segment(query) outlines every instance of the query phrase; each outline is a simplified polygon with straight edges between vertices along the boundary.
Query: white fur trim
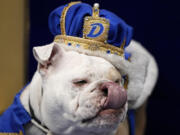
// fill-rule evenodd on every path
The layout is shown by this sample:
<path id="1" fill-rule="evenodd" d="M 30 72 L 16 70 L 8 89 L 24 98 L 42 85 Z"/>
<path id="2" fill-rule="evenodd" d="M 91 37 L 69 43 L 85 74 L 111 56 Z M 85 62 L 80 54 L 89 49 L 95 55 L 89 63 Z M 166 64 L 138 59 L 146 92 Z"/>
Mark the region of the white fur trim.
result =
<path id="1" fill-rule="evenodd" d="M 132 41 L 128 47 L 126 49 L 127 52 L 131 53 L 131 63 L 127 70 L 129 77 L 128 92 L 129 108 L 137 108 L 141 106 L 152 92 L 154 87 L 157 80 L 158 72 L 158 68 L 155 60 L 151 54 L 139 43 L 135 41 Z"/>

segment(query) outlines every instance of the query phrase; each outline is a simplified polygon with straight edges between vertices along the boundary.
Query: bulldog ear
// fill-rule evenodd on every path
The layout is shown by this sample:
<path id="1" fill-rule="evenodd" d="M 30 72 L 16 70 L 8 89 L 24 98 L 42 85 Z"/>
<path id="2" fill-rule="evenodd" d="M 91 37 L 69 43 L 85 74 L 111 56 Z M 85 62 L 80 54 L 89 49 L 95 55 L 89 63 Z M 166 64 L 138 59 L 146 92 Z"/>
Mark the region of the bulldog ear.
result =
<path id="1" fill-rule="evenodd" d="M 131 109 L 135 109 L 139 107 L 146 101 L 148 97 L 152 92 L 157 80 L 158 74 L 158 68 L 155 60 L 151 54 L 140 44 L 138 42 L 132 41 L 125 51 L 129 52 L 131 55 L 130 61 L 127 70 L 126 68 L 127 75 L 128 73 L 129 82 L 127 92 L 128 90 L 128 98 L 129 108 Z"/>
<path id="2" fill-rule="evenodd" d="M 53 66 L 57 63 L 57 59 L 58 61 L 62 56 L 64 52 L 63 51 L 58 44 L 54 43 L 51 43 L 51 44 L 43 46 L 35 47 L 33 49 L 33 54 L 38 63 L 38 70 L 40 71 L 44 71 L 44 72 L 50 67 L 48 66 Z"/>

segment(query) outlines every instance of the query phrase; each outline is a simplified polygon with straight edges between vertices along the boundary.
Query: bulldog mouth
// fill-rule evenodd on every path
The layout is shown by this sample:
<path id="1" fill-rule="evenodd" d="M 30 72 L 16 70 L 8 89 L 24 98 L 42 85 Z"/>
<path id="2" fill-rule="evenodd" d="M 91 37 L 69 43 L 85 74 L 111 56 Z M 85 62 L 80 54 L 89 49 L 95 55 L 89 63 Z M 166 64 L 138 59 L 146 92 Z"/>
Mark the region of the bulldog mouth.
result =
<path id="1" fill-rule="evenodd" d="M 98 114 L 93 117 L 82 120 L 82 123 L 86 123 L 93 120 L 94 119 L 98 116 Z"/>
<path id="2" fill-rule="evenodd" d="M 100 111 L 93 117 L 92 117 L 82 120 L 82 123 L 85 123 L 90 122 L 100 116 L 109 115 L 113 114 L 114 115 L 120 115 L 123 111 L 125 108 L 125 103 L 122 108 L 118 109 L 100 109 Z"/>
<path id="3" fill-rule="evenodd" d="M 96 118 L 100 116 L 102 119 L 107 117 L 107 119 L 116 116 L 114 117 L 118 117 L 122 113 L 125 108 L 125 104 L 127 103 L 127 93 L 123 87 L 113 82 L 104 82 L 99 89 L 104 93 L 105 99 L 104 97 L 101 101 L 101 107 L 97 114 L 93 117 L 82 120 L 82 124 L 83 123 L 91 121 Z"/>

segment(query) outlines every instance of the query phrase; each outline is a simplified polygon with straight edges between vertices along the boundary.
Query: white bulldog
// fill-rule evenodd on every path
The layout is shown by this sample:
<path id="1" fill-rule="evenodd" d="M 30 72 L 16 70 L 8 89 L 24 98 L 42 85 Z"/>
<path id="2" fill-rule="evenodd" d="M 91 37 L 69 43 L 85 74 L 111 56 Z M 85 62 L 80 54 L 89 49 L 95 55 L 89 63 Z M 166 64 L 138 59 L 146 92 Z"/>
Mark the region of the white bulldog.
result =
<path id="1" fill-rule="evenodd" d="M 38 63 L 38 67 L 30 84 L 26 87 L 21 96 L 21 101 L 28 113 L 39 121 L 39 125 L 34 119 L 30 124 L 25 126 L 25 131 L 27 135 L 36 135 L 34 134 L 42 135 L 46 134 L 61 135 L 110 135 L 115 134 L 118 125 L 125 120 L 129 103 L 129 109 L 135 109 L 141 106 L 150 94 L 156 81 L 157 75 L 157 67 L 153 57 L 138 43 L 133 40 L 126 50 L 132 54 L 130 61 L 120 60 L 119 65 L 114 65 L 112 60 L 111 63 L 107 57 L 103 57 L 87 55 L 86 52 L 78 52 L 69 50 L 61 43 L 52 43 L 48 45 L 33 48 L 34 56 Z M 125 90 L 123 76 L 125 74 L 127 74 L 129 78 L 129 82 L 127 90 Z"/>

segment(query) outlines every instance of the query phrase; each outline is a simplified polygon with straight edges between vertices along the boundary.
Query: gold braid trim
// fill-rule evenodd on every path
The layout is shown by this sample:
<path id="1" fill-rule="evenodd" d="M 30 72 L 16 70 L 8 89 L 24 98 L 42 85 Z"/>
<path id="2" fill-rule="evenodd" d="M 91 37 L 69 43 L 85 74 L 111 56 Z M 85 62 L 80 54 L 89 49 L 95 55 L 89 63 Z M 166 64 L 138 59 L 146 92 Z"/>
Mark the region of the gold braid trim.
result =
<path id="1" fill-rule="evenodd" d="M 122 57 L 124 57 L 124 50 L 121 48 L 119 48 L 109 44 L 105 44 L 105 43 L 89 39 L 86 39 L 72 36 L 60 35 L 56 35 L 54 41 L 57 42 L 61 42 L 61 41 L 65 43 L 66 45 L 71 44 L 71 46 L 77 47 L 78 44 L 78 47 L 88 50 L 93 51 L 101 51 L 105 52 L 109 51 L 110 54 L 114 54 L 118 55 Z M 122 46 L 124 46 L 123 44 L 125 43 L 123 43 Z"/>
<path id="2" fill-rule="evenodd" d="M 21 133 L 0 133 L 0 135 L 23 135 L 22 131 L 19 132 Z"/>
<path id="3" fill-rule="evenodd" d="M 81 3 L 80 1 L 76 2 L 72 2 L 67 5 L 69 6 L 64 7 L 63 11 L 62 12 L 61 18 L 60 19 L 60 23 L 61 33 L 62 35 L 66 35 L 65 22 L 67 12 L 70 7 L 76 4 Z"/>

